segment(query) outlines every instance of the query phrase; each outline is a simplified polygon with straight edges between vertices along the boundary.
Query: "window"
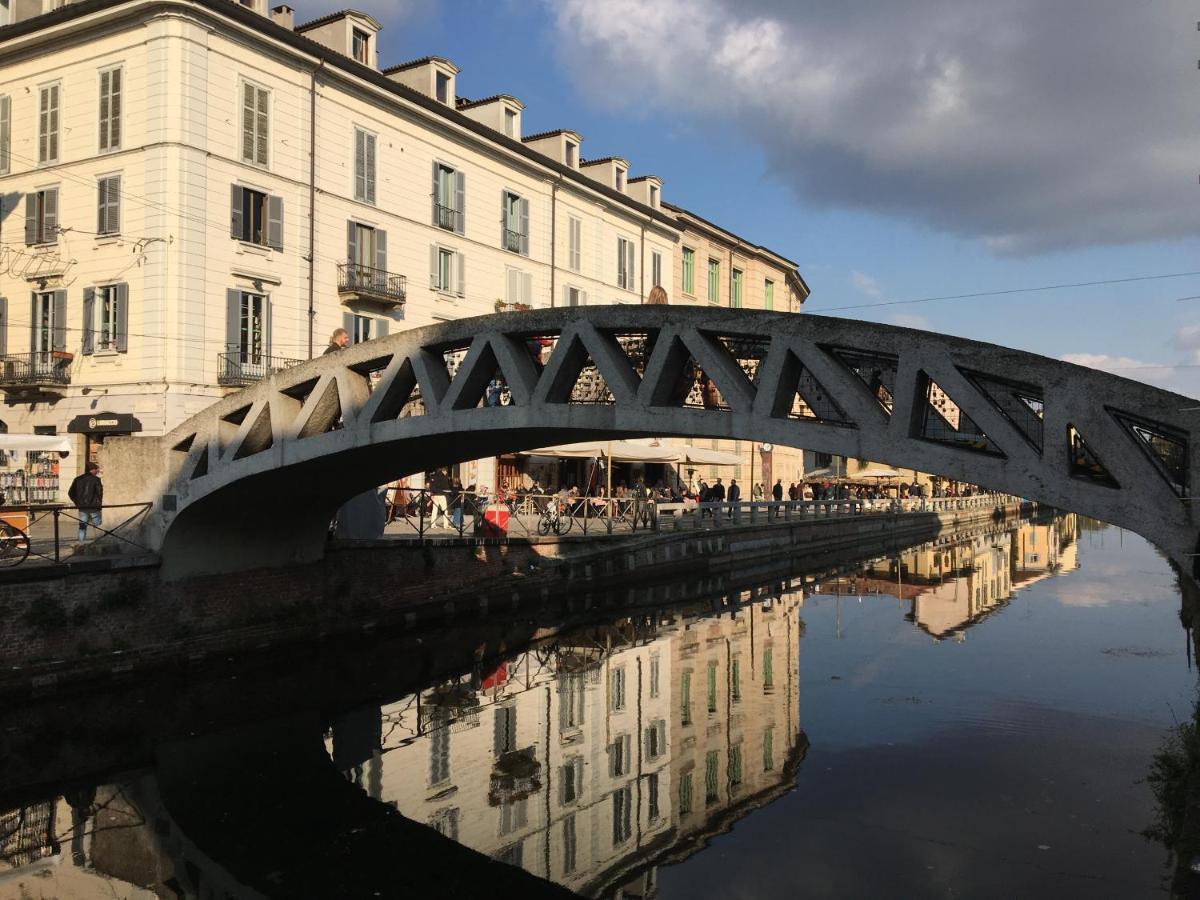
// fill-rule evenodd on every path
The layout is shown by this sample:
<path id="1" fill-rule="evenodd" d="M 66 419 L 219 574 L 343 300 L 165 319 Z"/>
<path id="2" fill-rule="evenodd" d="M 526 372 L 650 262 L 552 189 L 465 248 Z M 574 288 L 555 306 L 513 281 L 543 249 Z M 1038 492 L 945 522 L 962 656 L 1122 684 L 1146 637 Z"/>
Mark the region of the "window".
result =
<path id="1" fill-rule="evenodd" d="M 32 313 L 31 350 L 35 353 L 47 353 L 57 350 L 65 350 L 66 328 L 66 290 L 35 292 L 32 296 Z"/>
<path id="2" fill-rule="evenodd" d="M 680 690 L 681 714 L 681 724 L 685 726 L 691 724 L 691 699 L 690 695 L 691 681 L 691 672 L 685 672 L 681 673 Z"/>
<path id="3" fill-rule="evenodd" d="M 624 169 L 617 167 L 615 173 L 615 188 L 619 191 L 624 191 L 626 183 L 626 173 Z"/>
<path id="4" fill-rule="evenodd" d="M 356 200 L 372 204 L 376 203 L 376 135 L 356 127 L 355 132 L 355 167 L 354 196 Z"/>
<path id="5" fill-rule="evenodd" d="M 438 811 L 429 821 L 429 826 L 439 834 L 452 840 L 458 841 L 460 811 L 458 807 Z"/>
<path id="6" fill-rule="evenodd" d="M 563 819 L 563 874 L 570 874 L 575 871 L 577 864 L 577 845 L 575 821 L 575 815 L 571 813 Z"/>
<path id="7" fill-rule="evenodd" d="M 436 161 L 433 165 L 433 225 L 460 234 L 464 233 L 465 225 L 464 207 L 465 203 L 465 179 L 463 173 Z"/>
<path id="8" fill-rule="evenodd" d="M 707 670 L 707 709 L 710 714 L 717 712 L 717 662 L 709 662 Z"/>
<path id="9" fill-rule="evenodd" d="M 656 759 L 666 751 L 666 722 L 660 719 L 653 722 L 647 727 L 645 732 L 646 754 L 650 759 Z"/>
<path id="10" fill-rule="evenodd" d="M 0 174 L 6 174 L 10 171 L 11 159 L 11 98 L 7 96 L 0 96 Z"/>
<path id="11" fill-rule="evenodd" d="M 634 278 L 634 247 L 633 242 L 624 238 L 618 238 L 618 264 L 617 281 L 618 287 L 628 290 L 633 290 Z"/>
<path id="12" fill-rule="evenodd" d="M 518 800 L 502 802 L 500 806 L 500 825 L 499 830 L 501 835 L 508 835 L 527 825 L 528 800 L 525 796 Z"/>
<path id="13" fill-rule="evenodd" d="M 39 91 L 38 156 L 39 164 L 57 163 L 59 156 L 59 128 L 60 84 L 42 86 Z"/>
<path id="14" fill-rule="evenodd" d="M 515 751 L 517 747 L 517 710 L 515 706 L 501 706 L 496 708 L 494 722 L 494 751 L 496 756 Z"/>
<path id="15" fill-rule="evenodd" d="M 435 83 L 436 99 L 440 102 L 444 103 L 449 103 L 449 94 L 450 76 L 443 72 L 437 71 L 435 78 Z"/>
<path id="16" fill-rule="evenodd" d="M 57 241 L 59 196 L 57 188 L 46 188 L 26 194 L 25 244 L 30 245 L 53 243 Z"/>
<path id="17" fill-rule="evenodd" d="M 710 303 L 719 303 L 720 273 L 720 261 L 710 258 L 708 264 L 708 299 Z"/>
<path id="18" fill-rule="evenodd" d="M 682 290 L 685 294 L 694 295 L 695 289 L 695 250 L 685 247 L 682 250 L 681 272 Z"/>
<path id="19" fill-rule="evenodd" d="M 649 670 L 650 692 L 650 697 L 653 699 L 658 697 L 660 692 L 660 657 L 651 657 Z"/>
<path id="20" fill-rule="evenodd" d="M 385 237 L 385 232 L 359 222 L 350 220 L 348 226 L 347 261 L 360 270 L 370 268 L 386 268 L 386 264 L 380 267 L 379 247 L 380 239 Z"/>
<path id="21" fill-rule="evenodd" d="M 731 671 L 730 675 L 731 685 L 731 698 L 733 702 L 737 702 L 741 700 L 740 685 L 740 658 L 734 657 L 731 661 Z"/>
<path id="22" fill-rule="evenodd" d="M 681 816 L 687 816 L 692 812 L 693 806 L 693 775 L 690 771 L 680 776 L 679 787 L 679 810 Z"/>
<path id="23" fill-rule="evenodd" d="M 584 723 L 584 717 L 586 693 L 585 679 L 583 673 L 559 673 L 558 679 L 560 732 L 564 732 L 580 728 Z"/>
<path id="24" fill-rule="evenodd" d="M 506 299 L 509 304 L 520 304 L 526 306 L 532 306 L 532 285 L 533 275 L 514 268 L 506 268 Z"/>
<path id="25" fill-rule="evenodd" d="M 581 271 L 582 221 L 575 217 L 568 217 L 569 248 L 568 265 L 571 270 L 577 272 Z"/>
<path id="26" fill-rule="evenodd" d="M 111 235 L 120 233 L 120 176 L 109 176 L 98 179 L 98 204 L 97 233 L 101 235 Z"/>
<path id="27" fill-rule="evenodd" d="M 730 304 L 731 308 L 741 308 L 743 304 L 743 295 L 742 291 L 743 275 L 742 270 L 733 269 L 731 273 L 730 298 Z"/>
<path id="28" fill-rule="evenodd" d="M 122 283 L 85 289 L 83 295 L 82 353 L 87 355 L 97 351 L 108 351 L 125 352 L 127 348 L 127 326 L 128 286 Z"/>
<path id="29" fill-rule="evenodd" d="M 653 773 L 648 776 L 647 782 L 648 794 L 648 819 L 650 823 L 656 823 L 660 816 L 659 801 L 659 774 Z"/>
<path id="30" fill-rule="evenodd" d="M 763 735 L 763 769 L 765 773 L 774 770 L 773 738 L 774 734 L 774 725 L 767 727 Z"/>
<path id="31" fill-rule="evenodd" d="M 763 683 L 764 693 L 770 693 L 773 689 L 773 649 L 769 647 L 764 649 L 763 654 Z"/>
<path id="32" fill-rule="evenodd" d="M 354 60 L 364 65 L 370 65 L 370 34 L 358 29 L 352 29 L 352 55 Z"/>
<path id="33" fill-rule="evenodd" d="M 268 301 L 266 295 L 240 290 L 230 290 L 229 295 L 231 320 L 229 324 L 228 349 L 244 365 L 264 365 L 269 353 Z"/>
<path id="34" fill-rule="evenodd" d="M 283 198 L 234 184 L 231 188 L 231 237 L 245 242 L 282 250 L 283 212 Z"/>
<path id="35" fill-rule="evenodd" d="M 504 110 L 504 134 L 512 139 L 517 137 L 517 112 L 507 107 Z"/>
<path id="36" fill-rule="evenodd" d="M 268 90 L 249 83 L 243 82 L 242 87 L 242 139 L 241 158 L 243 162 L 266 168 L 268 164 L 269 132 L 269 104 L 270 94 Z"/>
<path id="37" fill-rule="evenodd" d="M 577 165 L 578 153 L 578 145 L 570 140 L 565 142 L 565 164 L 573 168 Z"/>
<path id="38" fill-rule="evenodd" d="M 101 72 L 99 83 L 99 148 L 101 152 L 119 149 L 121 145 L 122 68 L 113 68 Z"/>
<path id="39" fill-rule="evenodd" d="M 632 763 L 631 754 L 631 738 L 627 734 L 616 737 L 609 746 L 610 760 L 610 776 L 615 777 L 621 777 L 626 775 L 630 772 Z"/>
<path id="40" fill-rule="evenodd" d="M 659 189 L 656 185 L 650 185 L 649 190 L 650 203 L 651 207 L 658 207 Z"/>
<path id="41" fill-rule="evenodd" d="M 348 330 L 352 345 L 366 342 L 372 339 L 372 320 L 368 317 L 355 314 L 350 315 L 350 326 Z"/>
<path id="42" fill-rule="evenodd" d="M 456 295 L 460 297 L 465 296 L 465 268 L 463 255 L 445 247 L 434 245 L 431 248 L 431 287 L 439 293 Z"/>
<path id="43" fill-rule="evenodd" d="M 736 786 L 741 784 L 743 779 L 742 756 L 742 746 L 740 743 L 732 746 L 729 751 L 728 775 L 728 779 L 731 786 Z"/>
<path id="44" fill-rule="evenodd" d="M 529 252 L 529 205 L 527 200 L 508 190 L 502 192 L 502 238 L 501 243 L 502 249 L 528 256 Z"/>
<path id="45" fill-rule="evenodd" d="M 450 766 L 450 746 L 451 730 L 447 722 L 442 722 L 439 727 L 435 727 L 430 735 L 430 785 L 437 785 L 449 780 L 451 771 Z"/>
<path id="46" fill-rule="evenodd" d="M 651 257 L 651 277 L 652 287 L 661 286 L 662 282 L 662 256 L 658 251 L 653 251 Z"/>
<path id="47" fill-rule="evenodd" d="M 583 784 L 583 761 L 581 757 L 574 757 L 560 767 L 560 805 L 569 805 L 578 801 L 581 797 Z"/>
<path id="48" fill-rule="evenodd" d="M 764 309 L 769 310 L 773 310 L 774 306 L 774 282 L 767 278 L 764 283 Z"/>
<path id="49" fill-rule="evenodd" d="M 632 789 L 628 786 L 614 792 L 612 796 L 613 802 L 613 842 L 614 846 L 618 845 L 629 839 L 632 831 L 631 827 Z"/>
<path id="50" fill-rule="evenodd" d="M 568 285 L 564 287 L 564 305 L 569 306 L 581 306 L 586 305 L 586 293 L 578 288 L 573 286 Z"/>
<path id="51" fill-rule="evenodd" d="M 624 710 L 626 703 L 626 672 L 623 666 L 613 669 L 610 678 L 610 709 L 614 711 Z"/>
<path id="52" fill-rule="evenodd" d="M 718 777 L 719 761 L 719 751 L 713 750 L 706 753 L 705 788 L 705 796 L 706 804 L 710 804 L 719 799 Z"/>

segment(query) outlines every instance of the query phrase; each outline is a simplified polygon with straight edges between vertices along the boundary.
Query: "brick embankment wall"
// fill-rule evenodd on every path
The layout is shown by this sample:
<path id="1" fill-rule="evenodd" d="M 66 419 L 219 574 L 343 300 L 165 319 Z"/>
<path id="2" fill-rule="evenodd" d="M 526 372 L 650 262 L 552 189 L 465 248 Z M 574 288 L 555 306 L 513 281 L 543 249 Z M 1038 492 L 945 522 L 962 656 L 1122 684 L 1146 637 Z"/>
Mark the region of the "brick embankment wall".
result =
<path id="1" fill-rule="evenodd" d="M 848 551 L 868 556 L 932 538 L 938 533 L 989 520 L 991 512 L 978 513 L 885 515 L 649 535 L 605 542 L 565 541 L 555 545 L 445 540 L 427 544 L 378 542 L 335 549 L 317 564 L 163 582 L 151 567 L 80 574 L 40 582 L 0 585 L 0 693 L 61 690 L 69 684 L 105 682 L 131 673 L 318 640 L 330 636 L 535 606 L 615 584 L 628 586 L 645 579 L 724 573 L 792 556 L 822 557 Z"/>

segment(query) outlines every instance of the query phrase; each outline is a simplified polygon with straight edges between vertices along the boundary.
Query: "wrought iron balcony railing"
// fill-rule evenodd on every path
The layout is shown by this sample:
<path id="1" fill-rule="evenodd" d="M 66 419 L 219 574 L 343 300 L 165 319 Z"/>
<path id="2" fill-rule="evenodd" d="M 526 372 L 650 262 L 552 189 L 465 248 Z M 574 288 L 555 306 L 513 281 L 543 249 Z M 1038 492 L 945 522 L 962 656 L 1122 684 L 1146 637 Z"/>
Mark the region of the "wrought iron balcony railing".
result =
<path id="1" fill-rule="evenodd" d="M 23 354 L 13 354 L 0 356 L 0 387 L 9 388 L 63 386 L 70 384 L 73 354 L 63 351 L 43 351 Z"/>
<path id="2" fill-rule="evenodd" d="M 218 384 L 225 386 L 247 386 L 268 377 L 274 373 L 300 364 L 303 360 L 274 357 L 243 351 L 235 351 L 218 354 Z"/>
<path id="3" fill-rule="evenodd" d="M 458 217 L 458 212 L 452 207 L 445 206 L 440 204 L 435 204 L 435 225 L 446 230 L 457 231 Z"/>
<path id="4" fill-rule="evenodd" d="M 404 303 L 406 298 L 406 276 L 355 263 L 343 263 L 338 265 L 338 290 L 340 294 L 352 294 L 365 298 L 396 305 Z"/>
<path id="5" fill-rule="evenodd" d="M 520 232 L 505 229 L 504 234 L 504 249 L 511 252 L 520 253 L 522 236 Z"/>

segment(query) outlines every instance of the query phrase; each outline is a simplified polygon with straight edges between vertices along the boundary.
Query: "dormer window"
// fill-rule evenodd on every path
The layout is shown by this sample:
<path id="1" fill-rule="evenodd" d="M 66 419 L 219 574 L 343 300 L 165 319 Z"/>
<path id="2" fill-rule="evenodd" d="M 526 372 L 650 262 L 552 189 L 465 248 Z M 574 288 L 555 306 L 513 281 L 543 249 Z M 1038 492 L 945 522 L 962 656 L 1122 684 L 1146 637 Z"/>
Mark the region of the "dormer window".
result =
<path id="1" fill-rule="evenodd" d="M 445 104 L 449 103 L 449 94 L 450 76 L 443 72 L 437 71 L 435 77 L 435 96 L 438 101 Z"/>
<path id="2" fill-rule="evenodd" d="M 370 36 L 368 33 L 356 28 L 352 30 L 352 56 L 354 60 L 364 65 L 370 65 Z"/>
<path id="3" fill-rule="evenodd" d="M 578 155 L 578 145 L 570 140 L 565 142 L 565 164 L 573 168 L 577 165 Z"/>
<path id="4" fill-rule="evenodd" d="M 653 209 L 658 207 L 658 196 L 659 192 L 657 187 L 651 184 L 649 188 L 650 205 Z"/>
<path id="5" fill-rule="evenodd" d="M 626 174 L 624 170 L 620 168 L 617 168 L 615 174 L 615 184 L 616 190 L 623 192 L 625 190 L 626 178 Z"/>
<path id="6" fill-rule="evenodd" d="M 517 114 L 515 110 L 507 108 L 504 111 L 504 134 L 512 139 L 517 137 Z"/>

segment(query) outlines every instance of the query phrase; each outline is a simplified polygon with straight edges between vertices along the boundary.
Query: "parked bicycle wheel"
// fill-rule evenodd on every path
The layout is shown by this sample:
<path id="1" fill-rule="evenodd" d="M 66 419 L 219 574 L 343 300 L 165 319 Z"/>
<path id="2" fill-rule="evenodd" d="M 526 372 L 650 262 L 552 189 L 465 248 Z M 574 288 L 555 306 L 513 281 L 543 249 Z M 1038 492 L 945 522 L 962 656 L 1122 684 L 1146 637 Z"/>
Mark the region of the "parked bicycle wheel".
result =
<path id="1" fill-rule="evenodd" d="M 556 518 L 554 524 L 555 533 L 560 536 L 564 535 L 570 531 L 573 523 L 573 517 L 567 514 L 559 514 Z"/>
<path id="2" fill-rule="evenodd" d="M 30 541 L 28 535 L 23 531 L 7 522 L 0 521 L 0 567 L 10 567 L 18 565 L 25 561 L 30 551 Z"/>
<path id="3" fill-rule="evenodd" d="M 538 530 L 539 534 L 544 536 L 549 534 L 552 529 L 557 530 L 557 525 L 552 514 L 546 512 L 538 519 Z"/>

